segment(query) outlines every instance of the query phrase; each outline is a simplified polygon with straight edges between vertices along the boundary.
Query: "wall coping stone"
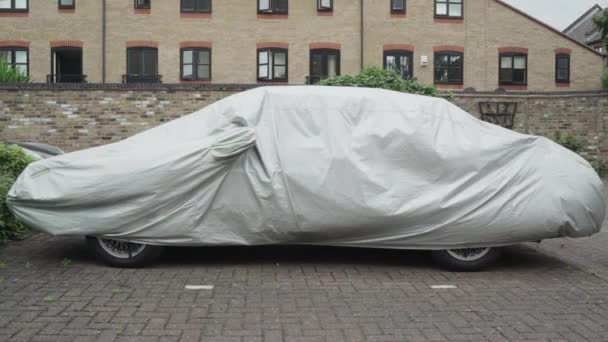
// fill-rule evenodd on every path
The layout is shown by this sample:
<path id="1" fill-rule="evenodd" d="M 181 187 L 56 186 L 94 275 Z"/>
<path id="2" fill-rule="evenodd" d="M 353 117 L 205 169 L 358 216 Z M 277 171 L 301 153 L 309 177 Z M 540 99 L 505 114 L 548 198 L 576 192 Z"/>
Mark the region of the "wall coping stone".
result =
<path id="1" fill-rule="evenodd" d="M 57 90 L 82 91 L 90 90 L 113 91 L 199 91 L 203 90 L 218 91 L 243 91 L 267 85 L 253 84 L 241 84 L 197 83 L 171 83 L 149 84 L 102 83 L 0 83 L 0 90 L 12 91 L 21 90 L 37 90 L 41 91 L 48 90 L 52 91 Z M 475 97 L 498 97 L 502 98 L 517 97 L 546 96 L 557 97 L 608 96 L 608 90 L 589 90 L 587 91 L 553 91 L 545 92 L 529 91 L 519 92 L 511 91 L 507 92 L 453 91 L 445 92 L 445 96 L 450 95 L 466 98 Z M 281 86 L 302 86 L 304 85 L 286 84 L 281 84 Z"/>

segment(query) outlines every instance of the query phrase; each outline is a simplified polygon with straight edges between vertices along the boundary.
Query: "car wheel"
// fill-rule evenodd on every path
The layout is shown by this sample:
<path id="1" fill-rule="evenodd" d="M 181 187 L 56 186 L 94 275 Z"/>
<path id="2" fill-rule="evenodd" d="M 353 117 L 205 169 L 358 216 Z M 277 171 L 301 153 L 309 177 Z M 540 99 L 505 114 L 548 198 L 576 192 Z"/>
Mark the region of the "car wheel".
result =
<path id="1" fill-rule="evenodd" d="M 493 247 L 487 247 L 485 248 L 470 248 L 458 249 L 440 250 L 432 251 L 433 260 L 443 268 L 454 271 L 475 271 L 480 270 L 492 264 L 500 257 L 501 251 L 499 248 Z"/>
<path id="2" fill-rule="evenodd" d="M 98 260 L 103 262 L 108 265 L 115 267 L 131 268 L 142 267 L 157 259 L 162 253 L 164 247 L 160 246 L 147 245 L 125 241 L 96 237 L 87 237 L 87 243 L 94 252 Z"/>

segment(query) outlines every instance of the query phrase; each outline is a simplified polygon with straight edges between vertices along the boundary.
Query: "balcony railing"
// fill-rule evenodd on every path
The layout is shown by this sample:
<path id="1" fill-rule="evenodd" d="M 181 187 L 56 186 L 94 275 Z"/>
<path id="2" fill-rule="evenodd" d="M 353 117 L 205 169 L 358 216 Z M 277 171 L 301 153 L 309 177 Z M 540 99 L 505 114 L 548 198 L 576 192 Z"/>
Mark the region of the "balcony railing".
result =
<path id="1" fill-rule="evenodd" d="M 162 75 L 122 75 L 122 83 L 162 83 Z"/>
<path id="2" fill-rule="evenodd" d="M 77 74 L 50 74 L 52 75 L 47 75 L 47 83 L 86 83 L 87 81 L 86 82 L 87 75 Z"/>
<path id="3" fill-rule="evenodd" d="M 306 84 L 311 85 L 319 83 L 322 80 L 328 78 L 328 76 L 318 76 L 320 75 L 314 76 L 307 76 L 306 79 Z"/>

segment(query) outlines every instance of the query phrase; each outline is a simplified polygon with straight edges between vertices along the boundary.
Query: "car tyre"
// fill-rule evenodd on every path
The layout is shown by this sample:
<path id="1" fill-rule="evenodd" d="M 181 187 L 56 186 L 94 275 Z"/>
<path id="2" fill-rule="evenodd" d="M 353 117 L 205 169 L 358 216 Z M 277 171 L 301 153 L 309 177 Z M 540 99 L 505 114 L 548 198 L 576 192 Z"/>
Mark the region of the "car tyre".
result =
<path id="1" fill-rule="evenodd" d="M 495 263 L 501 254 L 501 249 L 496 247 L 489 247 L 485 248 L 469 248 L 461 249 L 439 250 L 432 251 L 432 258 L 439 266 L 450 271 L 467 272 L 479 271 Z"/>
<path id="2" fill-rule="evenodd" d="M 123 241 L 90 236 L 86 238 L 89 247 L 94 253 L 98 260 L 112 267 L 129 268 L 139 268 L 148 265 L 159 258 L 164 250 L 164 246 L 158 246 L 135 243 Z"/>

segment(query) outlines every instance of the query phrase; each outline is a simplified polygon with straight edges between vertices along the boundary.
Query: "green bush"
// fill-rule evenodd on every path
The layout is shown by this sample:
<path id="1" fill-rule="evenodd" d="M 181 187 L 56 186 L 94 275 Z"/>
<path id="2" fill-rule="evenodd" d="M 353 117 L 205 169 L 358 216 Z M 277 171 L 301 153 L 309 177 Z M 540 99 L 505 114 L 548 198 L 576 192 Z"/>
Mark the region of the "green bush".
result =
<path id="1" fill-rule="evenodd" d="M 575 137 L 569 134 L 563 137 L 560 132 L 556 132 L 555 135 L 554 141 L 566 148 L 576 153 L 578 153 L 582 150 L 583 146 Z M 603 178 L 608 176 L 608 169 L 605 164 L 603 164 L 600 160 L 588 161 L 598 174 L 599 176 Z"/>
<path id="2" fill-rule="evenodd" d="M 6 197 L 13 184 L 19 175 L 33 159 L 25 154 L 22 149 L 16 146 L 0 143 L 0 244 L 9 239 L 21 239 L 25 237 L 28 231 L 27 227 L 16 220 L 14 216 L 10 213 L 6 204 Z"/>
<path id="3" fill-rule="evenodd" d="M 4 58 L 0 58 L 0 83 L 29 83 L 29 77 L 18 70 L 14 68 L 10 65 L 7 62 Z"/>
<path id="4" fill-rule="evenodd" d="M 573 136 L 569 134 L 565 136 L 561 136 L 561 132 L 556 132 L 554 141 L 563 146 L 574 152 L 578 153 L 582 148 L 583 147 L 581 143 Z"/>
<path id="5" fill-rule="evenodd" d="M 605 70 L 602 76 L 602 84 L 604 89 L 608 89 L 608 70 Z"/>
<path id="6" fill-rule="evenodd" d="M 397 71 L 393 70 L 386 70 L 378 66 L 372 66 L 366 68 L 356 75 L 346 75 L 322 80 L 319 84 L 323 85 L 332 86 L 362 87 L 377 88 L 381 88 L 408 93 L 432 96 L 440 96 L 439 92 L 434 87 L 422 85 L 416 81 L 411 79 L 403 79 Z"/>

